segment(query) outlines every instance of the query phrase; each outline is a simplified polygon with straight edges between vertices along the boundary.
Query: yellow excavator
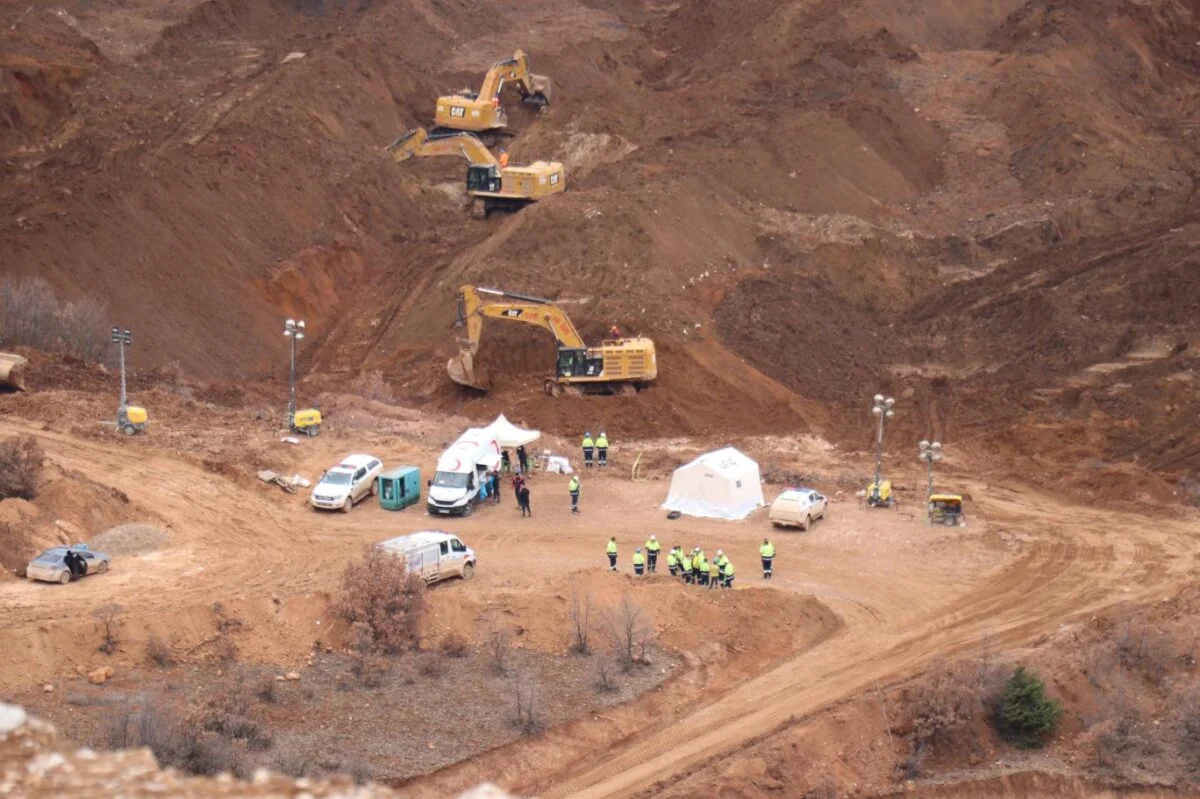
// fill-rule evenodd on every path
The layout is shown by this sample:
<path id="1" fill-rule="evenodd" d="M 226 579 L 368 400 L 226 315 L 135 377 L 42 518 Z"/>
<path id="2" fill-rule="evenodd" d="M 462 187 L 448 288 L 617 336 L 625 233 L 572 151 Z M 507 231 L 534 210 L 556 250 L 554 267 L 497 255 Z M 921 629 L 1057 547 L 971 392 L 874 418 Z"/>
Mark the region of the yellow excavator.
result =
<path id="1" fill-rule="evenodd" d="M 482 211 L 485 218 L 494 210 L 514 210 L 566 189 L 563 167 L 560 162 L 538 161 L 525 166 L 503 166 L 475 135 L 464 132 L 431 134 L 423 128 L 418 128 L 403 135 L 386 148 L 397 163 L 416 157 L 455 155 L 466 158 L 469 163 L 466 180 L 466 192 L 478 203 L 482 201 Z"/>
<path id="2" fill-rule="evenodd" d="M 464 89 L 455 94 L 439 97 L 436 104 L 435 124 L 438 129 L 475 132 L 491 138 L 508 126 L 507 113 L 499 100 L 505 84 L 516 85 L 525 104 L 542 107 L 549 104 L 552 92 L 550 77 L 532 74 L 529 70 L 527 55 L 521 50 L 517 50 L 512 58 L 495 63 L 488 71 L 478 92 Z"/>
<path id="3" fill-rule="evenodd" d="M 556 376 L 545 380 L 545 390 L 548 395 L 619 394 L 632 395 L 657 377 L 655 342 L 646 337 L 609 337 L 597 347 L 587 346 L 563 309 L 550 300 L 486 288 L 463 285 L 458 295 L 457 326 L 466 332 L 459 339 L 460 353 L 446 365 L 453 382 L 481 390 L 487 390 L 487 379 L 475 365 L 484 318 L 492 318 L 523 322 L 547 329 L 556 337 L 558 348 Z"/>

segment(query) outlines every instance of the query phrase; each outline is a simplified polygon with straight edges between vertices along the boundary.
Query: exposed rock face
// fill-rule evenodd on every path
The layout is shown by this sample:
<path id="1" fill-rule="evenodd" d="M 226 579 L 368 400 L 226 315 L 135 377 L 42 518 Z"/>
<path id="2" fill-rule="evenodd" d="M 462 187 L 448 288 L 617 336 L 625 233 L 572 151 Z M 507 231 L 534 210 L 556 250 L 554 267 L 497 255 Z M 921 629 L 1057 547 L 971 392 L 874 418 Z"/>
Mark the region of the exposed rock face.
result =
<path id="1" fill-rule="evenodd" d="M 28 797 L 176 797 L 257 797 L 386 799 L 399 796 L 395 791 L 376 785 L 356 786 L 348 776 L 319 781 L 291 778 L 261 770 L 247 783 L 223 774 L 211 779 L 185 776 L 171 769 L 161 770 L 148 748 L 103 753 L 76 747 L 60 739 L 53 726 L 28 716 L 21 707 L 0 703 L 0 796 L 24 799 Z M 508 795 L 494 786 L 483 785 L 463 795 L 463 799 L 508 799 Z"/>

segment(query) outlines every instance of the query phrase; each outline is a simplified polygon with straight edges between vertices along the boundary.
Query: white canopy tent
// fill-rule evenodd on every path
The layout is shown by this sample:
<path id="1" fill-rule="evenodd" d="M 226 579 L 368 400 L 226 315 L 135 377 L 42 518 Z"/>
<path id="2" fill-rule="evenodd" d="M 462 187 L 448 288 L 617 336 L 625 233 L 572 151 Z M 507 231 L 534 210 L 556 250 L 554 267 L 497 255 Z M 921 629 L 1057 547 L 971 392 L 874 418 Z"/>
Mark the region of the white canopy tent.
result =
<path id="1" fill-rule="evenodd" d="M 733 520 L 743 519 L 764 503 L 758 464 L 735 448 L 728 447 L 701 456 L 675 470 L 663 508 L 692 516 Z"/>
<path id="2" fill-rule="evenodd" d="M 524 429 L 513 424 L 502 414 L 486 428 L 487 432 L 496 438 L 502 448 L 512 448 L 529 444 L 540 438 L 540 431 Z"/>

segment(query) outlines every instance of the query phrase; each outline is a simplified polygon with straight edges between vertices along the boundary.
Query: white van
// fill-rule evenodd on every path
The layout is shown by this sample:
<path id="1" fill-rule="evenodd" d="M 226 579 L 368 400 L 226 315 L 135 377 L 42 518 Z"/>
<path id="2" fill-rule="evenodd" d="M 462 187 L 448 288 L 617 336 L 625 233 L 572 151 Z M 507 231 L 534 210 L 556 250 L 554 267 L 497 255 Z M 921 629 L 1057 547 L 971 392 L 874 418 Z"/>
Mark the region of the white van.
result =
<path id="1" fill-rule="evenodd" d="M 405 557 L 407 572 L 419 574 L 428 584 L 455 577 L 469 580 L 473 575 L 476 563 L 476 554 L 455 535 L 437 530 L 415 532 L 381 542 L 377 546 L 390 554 Z"/>
<path id="2" fill-rule="evenodd" d="M 825 517 L 827 510 L 827 498 L 814 490 L 806 488 L 787 488 L 770 505 L 769 520 L 777 527 L 794 526 L 803 531 L 808 529 L 815 520 Z"/>
<path id="3" fill-rule="evenodd" d="M 427 499 L 427 510 L 432 515 L 469 515 L 479 495 L 481 485 L 488 472 L 498 468 L 500 461 L 500 447 L 494 435 L 483 429 L 470 428 L 439 457 L 434 476 L 430 481 Z"/>

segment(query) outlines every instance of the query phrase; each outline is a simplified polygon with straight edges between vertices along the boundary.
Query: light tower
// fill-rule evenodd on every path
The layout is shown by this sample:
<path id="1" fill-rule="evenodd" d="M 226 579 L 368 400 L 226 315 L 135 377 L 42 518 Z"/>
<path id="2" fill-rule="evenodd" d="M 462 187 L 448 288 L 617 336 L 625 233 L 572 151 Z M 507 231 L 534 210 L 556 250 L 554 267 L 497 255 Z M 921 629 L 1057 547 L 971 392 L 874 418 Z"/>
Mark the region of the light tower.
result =
<path id="1" fill-rule="evenodd" d="M 129 406 L 127 399 L 127 386 L 124 350 L 126 346 L 132 346 L 132 334 L 130 329 L 124 329 L 114 326 L 112 330 L 112 342 L 119 345 L 120 393 L 117 417 L 117 424 L 118 430 L 126 435 L 133 435 L 145 430 L 148 415 L 145 409 L 139 406 Z"/>
<path id="2" fill-rule="evenodd" d="M 886 397 L 882 394 L 876 394 L 873 399 L 872 412 L 878 419 L 874 481 L 868 492 L 868 505 L 874 506 L 879 505 L 886 506 L 891 505 L 890 486 L 885 487 L 882 482 L 882 461 L 884 433 L 887 421 L 893 417 L 895 401 L 893 397 Z"/>
<path id="3" fill-rule="evenodd" d="M 295 417 L 297 408 L 296 397 L 296 349 L 297 341 L 304 338 L 305 321 L 301 320 L 286 319 L 284 335 L 290 338 L 290 362 L 289 395 L 287 422 L 288 430 L 295 429 Z"/>
<path id="4" fill-rule="evenodd" d="M 938 441 L 930 442 L 924 439 L 918 443 L 919 453 L 918 458 L 927 464 L 927 496 L 932 496 L 933 492 L 933 473 L 934 463 L 942 459 L 942 445 Z"/>

